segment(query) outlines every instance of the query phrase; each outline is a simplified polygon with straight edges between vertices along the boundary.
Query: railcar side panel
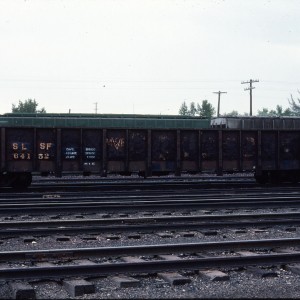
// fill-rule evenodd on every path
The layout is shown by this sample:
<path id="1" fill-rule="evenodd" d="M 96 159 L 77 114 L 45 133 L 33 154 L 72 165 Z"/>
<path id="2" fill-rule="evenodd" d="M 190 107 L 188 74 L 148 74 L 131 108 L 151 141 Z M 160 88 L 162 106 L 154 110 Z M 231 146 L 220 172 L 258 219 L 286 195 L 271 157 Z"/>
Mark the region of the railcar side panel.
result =
<path id="1" fill-rule="evenodd" d="M 277 128 L 275 126 L 278 124 L 274 123 L 274 120 L 270 119 L 265 119 L 262 125 L 259 125 L 261 126 L 256 128 L 269 129 Z"/>
<path id="2" fill-rule="evenodd" d="M 180 150 L 181 170 L 184 171 L 194 171 L 194 172 L 199 170 L 199 155 L 198 157 L 199 149 L 199 131 L 194 130 L 192 131 L 183 130 L 182 132 L 181 130 L 180 143 Z"/>
<path id="3" fill-rule="evenodd" d="M 281 128 L 286 129 L 299 128 L 299 120 L 286 118 L 287 119 L 283 119 L 282 121 L 283 125 L 283 127 Z"/>
<path id="4" fill-rule="evenodd" d="M 102 158 L 102 151 L 103 147 L 102 143 L 103 139 L 102 135 L 102 131 L 98 129 L 83 129 L 82 132 L 82 169 L 84 173 L 102 173 L 102 165 L 103 167 Z"/>
<path id="5" fill-rule="evenodd" d="M 241 145 L 242 165 L 241 167 L 243 171 L 253 171 L 255 165 L 256 167 L 257 163 L 257 132 L 251 131 L 247 132 L 247 131 L 241 133 Z"/>
<path id="6" fill-rule="evenodd" d="M 36 155 L 34 159 L 36 160 L 36 171 L 43 173 L 46 173 L 55 172 L 56 168 L 56 151 L 57 153 L 56 146 L 56 130 L 54 129 L 37 129 L 36 132 Z"/>
<path id="7" fill-rule="evenodd" d="M 81 170 L 81 130 L 79 129 L 62 129 L 61 132 L 61 145 L 62 167 L 62 171 L 65 172 L 76 172 Z"/>
<path id="8" fill-rule="evenodd" d="M 43 175 L 52 174 L 59 176 L 68 172 L 80 173 L 85 175 L 94 174 L 100 174 L 105 177 L 107 173 L 126 174 L 138 173 L 147 176 L 159 174 L 173 173 L 178 176 L 183 172 L 199 173 L 215 173 L 221 176 L 225 172 L 251 171 L 255 170 L 255 177 L 258 182 L 300 181 L 300 130 L 294 130 L 296 120 L 284 120 L 284 130 L 277 119 L 264 121 L 261 128 L 253 128 L 255 120 L 250 120 L 253 124 L 247 129 L 220 129 L 188 127 L 178 127 L 173 121 L 164 127 L 156 127 L 154 122 L 146 128 L 130 127 L 126 125 L 136 122 L 131 121 L 127 124 L 120 122 L 118 127 L 113 123 L 106 127 L 95 127 L 85 126 L 83 120 L 78 120 L 77 125 L 70 121 L 61 119 L 55 126 L 44 126 L 26 123 L 22 124 L 18 123 L 13 126 L 2 127 L 0 145 L 1 153 L 0 160 L 2 185 L 19 187 L 31 184 L 32 171 Z"/>
<path id="9" fill-rule="evenodd" d="M 4 172 L 6 171 L 6 156 L 5 158 L 6 151 L 5 147 L 6 145 L 5 141 L 6 139 L 5 130 L 6 130 L 5 128 L 1 128 L 1 137 L 0 144 L 1 154 L 0 158 L 1 166 L 1 171 Z"/>
<path id="10" fill-rule="evenodd" d="M 128 137 L 128 145 L 129 151 L 128 149 L 129 161 L 129 172 L 144 172 L 146 171 L 147 161 L 147 131 L 145 130 L 129 130 Z"/>
<path id="11" fill-rule="evenodd" d="M 272 170 L 276 169 L 277 165 L 278 151 L 277 135 L 277 131 L 262 131 L 261 134 L 261 161 L 262 169 L 265 170 Z"/>
<path id="12" fill-rule="evenodd" d="M 125 167 L 127 159 L 127 150 L 126 131 L 124 130 L 115 130 L 111 129 L 113 130 L 107 130 L 106 135 L 107 166 L 107 172 L 117 173 L 120 172 L 125 172 Z"/>
<path id="13" fill-rule="evenodd" d="M 34 130 L 31 128 L 6 128 L 6 138 L 5 136 L 6 143 L 6 151 L 7 171 L 10 172 L 33 172 L 34 147 Z"/>
<path id="14" fill-rule="evenodd" d="M 152 140 L 151 144 L 152 170 L 154 172 L 176 172 L 176 156 L 177 146 L 176 131 L 172 130 L 153 130 L 151 138 Z"/>
<path id="15" fill-rule="evenodd" d="M 218 149 L 219 145 L 218 136 L 218 131 L 216 130 L 207 131 L 203 130 L 205 131 L 201 131 L 201 153 L 201 171 L 206 172 L 216 172 L 216 171 L 218 167 Z"/>
<path id="16" fill-rule="evenodd" d="M 240 150 L 239 135 L 239 131 L 223 131 L 222 138 L 222 151 L 223 167 L 223 171 L 238 171 L 240 168 L 239 163 L 240 159 L 240 155 L 239 148 Z"/>
<path id="17" fill-rule="evenodd" d="M 292 170 L 299 169 L 300 167 L 300 152 L 299 154 L 300 146 L 300 133 L 298 132 L 281 131 L 279 134 L 280 134 L 279 143 L 279 165 L 280 169 L 285 170 Z"/>

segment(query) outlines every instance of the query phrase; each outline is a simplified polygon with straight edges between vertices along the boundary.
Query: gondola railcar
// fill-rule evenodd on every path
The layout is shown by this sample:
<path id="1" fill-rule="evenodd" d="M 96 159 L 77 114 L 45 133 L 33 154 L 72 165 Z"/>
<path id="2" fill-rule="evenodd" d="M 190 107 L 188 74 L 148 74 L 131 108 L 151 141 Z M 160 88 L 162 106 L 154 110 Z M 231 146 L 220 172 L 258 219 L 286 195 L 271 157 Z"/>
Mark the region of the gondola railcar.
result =
<path id="1" fill-rule="evenodd" d="M 254 174 L 257 182 L 262 183 L 272 182 L 273 183 L 278 183 L 283 181 L 296 182 L 300 181 L 300 117 L 281 117 L 275 116 L 273 117 L 225 117 L 213 118 L 211 121 L 211 127 L 218 129 L 232 130 L 253 131 L 256 148 L 255 146 L 256 163 L 254 167 Z"/>
<path id="2" fill-rule="evenodd" d="M 235 128 L 217 127 L 213 120 L 196 117 L 140 115 L 58 114 L 7 114 L 0 117 L 1 138 L 0 143 L 1 154 L 0 161 L 0 182 L 2 186 L 26 187 L 31 184 L 32 174 L 47 175 L 52 174 L 59 177 L 68 174 L 99 175 L 99 179 L 112 173 L 127 175 L 135 173 L 145 177 L 156 175 L 191 173 L 195 174 L 212 173 L 219 175 L 236 172 L 252 172 L 258 182 L 263 183 L 270 181 L 299 180 L 300 168 L 299 146 L 300 136 L 300 128 L 248 127 L 235 126 Z"/>
<path id="3" fill-rule="evenodd" d="M 180 130 L 187 130 L 194 129 L 194 133 L 201 128 L 209 128 L 211 120 L 196 118 L 175 116 L 153 115 L 81 114 L 6 114 L 0 117 L 1 137 L 0 145 L 1 151 L 0 167 L 1 165 L 0 183 L 4 186 L 23 187 L 31 185 L 32 174 L 63 176 L 70 173 L 87 175 L 94 174 L 105 176 L 110 173 L 126 174 L 138 173 L 144 176 L 150 176 L 154 174 L 164 174 L 174 171 L 179 172 L 179 165 L 180 161 L 176 136 L 180 135 Z M 190 166 L 193 170 L 197 170 L 196 166 Z M 195 141 L 190 144 L 196 147 Z"/>

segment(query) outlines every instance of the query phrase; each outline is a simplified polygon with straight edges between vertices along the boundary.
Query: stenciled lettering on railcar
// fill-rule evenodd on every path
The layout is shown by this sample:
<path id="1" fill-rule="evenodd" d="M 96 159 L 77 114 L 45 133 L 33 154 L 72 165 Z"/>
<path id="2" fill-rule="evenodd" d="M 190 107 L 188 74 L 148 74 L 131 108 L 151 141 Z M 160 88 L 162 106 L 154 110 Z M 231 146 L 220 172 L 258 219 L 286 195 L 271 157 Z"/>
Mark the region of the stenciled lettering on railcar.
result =
<path id="1" fill-rule="evenodd" d="M 39 142 L 38 147 L 38 151 L 37 156 L 39 160 L 49 160 L 54 159 L 55 153 L 55 144 L 50 142 Z"/>
<path id="2" fill-rule="evenodd" d="M 65 147 L 63 150 L 64 159 L 69 160 L 74 160 L 78 158 L 78 154 L 79 152 L 77 147 Z"/>
<path id="3" fill-rule="evenodd" d="M 84 159 L 87 160 L 96 160 L 97 158 L 97 149 L 94 147 L 85 147 L 84 150 Z"/>
<path id="4" fill-rule="evenodd" d="M 15 160 L 31 160 L 32 156 L 31 144 L 27 142 L 14 142 L 11 144 L 12 154 L 12 158 Z"/>

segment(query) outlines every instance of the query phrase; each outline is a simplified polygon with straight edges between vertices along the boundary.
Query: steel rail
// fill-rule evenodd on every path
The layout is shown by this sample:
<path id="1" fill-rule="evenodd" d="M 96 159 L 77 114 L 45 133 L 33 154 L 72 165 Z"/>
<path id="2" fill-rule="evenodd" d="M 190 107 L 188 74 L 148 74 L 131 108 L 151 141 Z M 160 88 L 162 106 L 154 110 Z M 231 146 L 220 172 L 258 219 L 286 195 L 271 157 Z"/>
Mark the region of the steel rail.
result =
<path id="1" fill-rule="evenodd" d="M 50 259 L 62 259 L 95 258 L 121 256 L 148 255 L 170 254 L 187 253 L 199 253 L 207 251 L 214 251 L 255 249 L 271 249 L 283 247 L 300 247 L 300 238 L 283 238 L 278 239 L 241 240 L 210 242 L 186 243 L 164 244 L 148 245 L 126 246 L 103 247 L 93 248 L 77 248 L 61 249 L 39 250 L 0 251 L 0 261 L 5 262 L 18 260 L 27 261 Z"/>
<path id="2" fill-rule="evenodd" d="M 217 201 L 212 200 L 200 201 L 194 200 L 160 201 L 149 201 L 107 202 L 89 201 L 91 202 L 77 202 L 74 198 L 72 203 L 63 203 L 56 201 L 50 201 L 47 203 L 31 204 L 33 203 L 9 204 L 0 204 L 0 213 L 21 213 L 29 212 L 27 213 L 48 212 L 72 212 L 76 211 L 85 212 L 96 211 L 100 209 L 103 211 L 127 210 L 128 208 L 136 210 L 147 210 L 152 209 L 156 210 L 167 209 L 196 209 L 237 208 L 264 208 L 262 207 L 273 208 L 292 206 L 296 207 L 300 205 L 300 197 L 289 199 L 289 197 L 282 197 L 277 199 L 265 200 L 261 198 L 256 201 L 252 199 L 216 200 Z"/>
<path id="3" fill-rule="evenodd" d="M 90 189 L 105 190 L 119 189 L 120 190 L 128 190 L 137 189 L 144 190 L 148 189 L 152 190 L 163 189 L 170 189 L 174 190 L 184 189 L 215 188 L 217 187 L 227 189 L 235 187 L 254 187 L 259 185 L 253 180 L 245 181 L 237 180 L 239 181 L 231 181 L 226 180 L 222 181 L 213 181 L 173 182 L 158 183 L 154 182 L 132 183 L 131 182 L 125 183 L 116 182 L 114 183 L 74 183 L 64 184 L 60 183 L 56 184 L 36 184 L 29 187 L 30 190 L 40 190 L 45 188 L 45 185 L 49 189 L 58 189 L 71 188 L 74 190 Z"/>
<path id="4" fill-rule="evenodd" d="M 50 182 L 54 181 L 58 182 L 63 181 L 99 181 L 100 178 L 102 182 L 121 181 L 129 182 L 134 181 L 153 181 L 157 182 L 168 181 L 183 181 L 212 180 L 212 179 L 219 180 L 230 180 L 235 179 L 233 180 L 242 179 L 254 179 L 254 174 L 249 172 L 248 173 L 232 174 L 233 175 L 226 174 L 222 176 L 210 175 L 197 175 L 189 176 L 183 175 L 174 177 L 161 176 L 157 177 L 153 176 L 149 178 L 145 178 L 138 176 L 128 176 L 124 177 L 118 176 L 109 176 L 103 177 L 95 175 L 90 177 L 75 176 L 71 174 L 67 174 L 63 177 L 44 177 L 36 175 L 33 175 L 33 183 L 38 182 Z M 72 177 L 66 177 L 70 175 Z"/>
<path id="5" fill-rule="evenodd" d="M 180 197 L 197 197 L 201 198 L 209 196 L 212 197 L 217 197 L 224 196 L 224 192 L 228 196 L 230 195 L 234 197 L 247 195 L 249 197 L 261 196 L 263 193 L 265 197 L 277 196 L 291 194 L 294 196 L 300 193 L 299 187 L 288 187 L 269 187 L 234 189 L 235 190 L 221 189 L 214 190 L 212 189 L 199 190 L 193 189 L 179 190 L 151 190 L 143 191 L 139 190 L 123 191 L 121 192 L 117 190 L 109 191 L 102 191 L 101 195 L 99 195 L 99 191 L 87 191 L 83 192 L 71 191 L 61 191 L 57 192 L 53 191 L 31 192 L 14 192 L 0 193 L 0 200 L 13 200 L 17 201 L 20 200 L 24 201 L 25 200 L 38 201 L 48 197 L 57 197 L 67 199 L 75 196 L 78 198 L 92 198 L 99 197 L 99 199 L 103 199 L 106 197 L 116 197 L 121 198 L 139 196 L 152 198 L 156 196 L 163 197 L 167 196 Z"/>
<path id="6" fill-rule="evenodd" d="M 124 201 L 128 202 L 129 200 L 137 202 L 145 201 L 149 202 L 150 201 L 154 202 L 163 201 L 167 202 L 174 201 L 195 201 L 193 200 L 202 201 L 227 201 L 223 198 L 230 198 L 230 201 L 245 201 L 266 199 L 270 198 L 275 201 L 275 200 L 279 201 L 287 199 L 300 199 L 300 190 L 298 194 L 289 194 L 287 197 L 287 192 L 263 194 L 262 190 L 256 193 L 258 194 L 241 194 L 225 192 L 218 192 L 218 194 L 212 194 L 205 191 L 205 192 L 195 194 L 185 190 L 181 195 L 173 190 L 173 194 L 169 191 L 162 191 L 158 194 L 156 193 L 151 195 L 138 191 L 134 194 L 124 194 L 124 192 L 102 194 L 100 196 L 99 193 L 87 194 L 85 192 L 79 193 L 69 193 L 65 194 L 61 193 L 57 194 L 45 193 L 33 196 L 32 194 L 26 195 L 18 195 L 14 198 L 10 198 L 5 195 L 3 200 L 0 194 L 0 204 L 2 205 L 24 203 L 24 202 L 47 203 L 51 200 L 51 203 L 68 203 L 74 201 L 74 200 L 84 202 L 94 201 L 101 202 L 118 202 Z"/>
<path id="7" fill-rule="evenodd" d="M 280 222 L 291 222 L 295 221 L 295 225 L 300 219 L 300 212 L 284 212 L 282 213 L 267 213 L 245 214 L 234 214 L 202 215 L 180 216 L 179 215 L 173 216 L 140 217 L 136 218 L 109 218 L 65 220 L 28 221 L 10 221 L 0 222 L 0 229 L 23 228 L 59 227 L 76 226 L 93 226 L 117 224 L 127 225 L 132 224 L 136 225 L 145 223 L 150 224 L 168 223 L 170 222 L 174 223 L 187 222 L 197 222 L 197 224 L 204 223 L 207 225 L 212 221 L 223 222 L 226 220 L 236 221 L 242 224 L 247 220 L 259 220 L 268 221 L 265 219 L 277 220 Z"/>
<path id="8" fill-rule="evenodd" d="M 51 278 L 75 276 L 98 276 L 109 275 L 119 273 L 155 273 L 159 271 L 182 270 L 193 270 L 195 271 L 208 268 L 233 267 L 242 266 L 242 267 L 256 265 L 265 265 L 283 264 L 296 263 L 300 262 L 300 252 L 295 252 L 293 253 L 259 254 L 255 254 L 250 256 L 232 256 L 228 257 L 224 256 L 219 256 L 191 259 L 162 260 L 158 260 L 138 262 L 106 263 L 95 264 L 77 265 L 43 267 L 1 268 L 0 271 L 0 278 L 7 280 L 16 279 Z M 299 239 L 297 243 L 299 246 Z"/>
<path id="9" fill-rule="evenodd" d="M 153 224 L 131 225 L 114 225 L 78 227 L 62 227 L 64 226 L 53 228 L 33 228 L 9 229 L 1 230 L 0 236 L 5 237 L 12 237 L 22 235 L 33 235 L 56 234 L 62 233 L 67 234 L 80 234 L 85 233 L 96 234 L 105 233 L 128 232 L 155 232 L 161 230 L 195 230 L 229 228 L 242 228 L 254 226 L 265 226 L 300 225 L 300 219 L 280 220 L 270 220 L 240 221 L 231 222 L 189 223 L 163 224 Z"/>
<path id="10" fill-rule="evenodd" d="M 164 260 L 146 261 L 142 263 L 130 263 L 126 262 L 122 263 L 107 263 L 92 265 L 77 265 L 45 267 L 36 267 L 8 268 L 0 269 L 0 279 L 5 280 L 12 280 L 61 278 L 79 276 L 91 277 L 104 276 L 115 274 L 142 273 L 156 273 L 160 271 L 192 270 L 196 271 L 209 268 L 234 267 L 241 267 L 257 265 L 267 265 L 296 263 L 300 262 L 300 251 L 299 253 L 285 254 L 268 254 L 243 257 L 221 257 L 190 259 L 185 259 L 168 261 Z"/>

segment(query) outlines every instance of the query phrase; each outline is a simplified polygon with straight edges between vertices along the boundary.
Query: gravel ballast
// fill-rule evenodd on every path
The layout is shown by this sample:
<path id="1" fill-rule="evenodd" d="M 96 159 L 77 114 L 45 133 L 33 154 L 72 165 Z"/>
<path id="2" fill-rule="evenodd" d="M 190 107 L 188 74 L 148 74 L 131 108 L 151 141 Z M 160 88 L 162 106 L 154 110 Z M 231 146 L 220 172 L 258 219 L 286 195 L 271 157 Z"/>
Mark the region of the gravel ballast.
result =
<path id="1" fill-rule="evenodd" d="M 277 276 L 266 276 L 254 273 L 245 268 L 219 269 L 230 277 L 223 281 L 213 281 L 205 277 L 198 272 L 189 272 L 179 271 L 178 273 L 190 279 L 189 283 L 178 285 L 171 285 L 156 274 L 126 274 L 140 281 L 139 286 L 131 287 L 120 287 L 111 277 L 83 278 L 95 285 L 95 293 L 76 296 L 76 299 L 159 299 L 190 298 L 282 298 L 300 298 L 300 276 L 281 266 L 274 266 L 272 270 Z M 217 235 L 205 235 L 199 231 L 194 231 L 194 235 L 186 236 L 180 232 L 162 232 L 169 234 L 165 236 L 158 233 L 152 234 L 137 233 L 141 238 L 130 238 L 134 233 L 104 234 L 90 235 L 86 234 L 80 235 L 71 235 L 64 239 L 58 239 L 59 235 L 47 236 L 1 238 L 0 243 L 1 251 L 32 250 L 95 247 L 122 246 L 171 243 L 223 241 L 228 241 L 240 239 L 246 240 L 280 238 L 288 238 L 299 237 L 300 227 L 293 227 L 293 231 L 287 226 L 276 226 L 268 228 L 245 228 L 239 231 L 235 229 L 227 229 L 217 230 Z M 69 299 L 73 298 L 64 286 L 64 278 L 56 280 L 30 281 L 29 284 L 34 288 L 37 299 Z M 0 281 L 0 299 L 6 299 L 12 297 L 8 282 Z M 34 216 L 14 215 L 13 220 L 37 220 L 49 219 L 49 216 Z M 76 219 L 76 215 L 60 215 L 61 219 Z M 116 235 L 117 239 L 109 238 Z M 90 218 L 90 214 L 83 217 Z M 212 213 L 225 213 L 218 211 Z M 282 209 L 285 213 L 288 209 Z M 267 212 L 267 209 L 259 212 Z M 141 211 L 140 216 L 144 216 Z M 277 212 L 282 211 L 278 208 Z M 4 217 L 0 218 L 4 221 Z"/>

